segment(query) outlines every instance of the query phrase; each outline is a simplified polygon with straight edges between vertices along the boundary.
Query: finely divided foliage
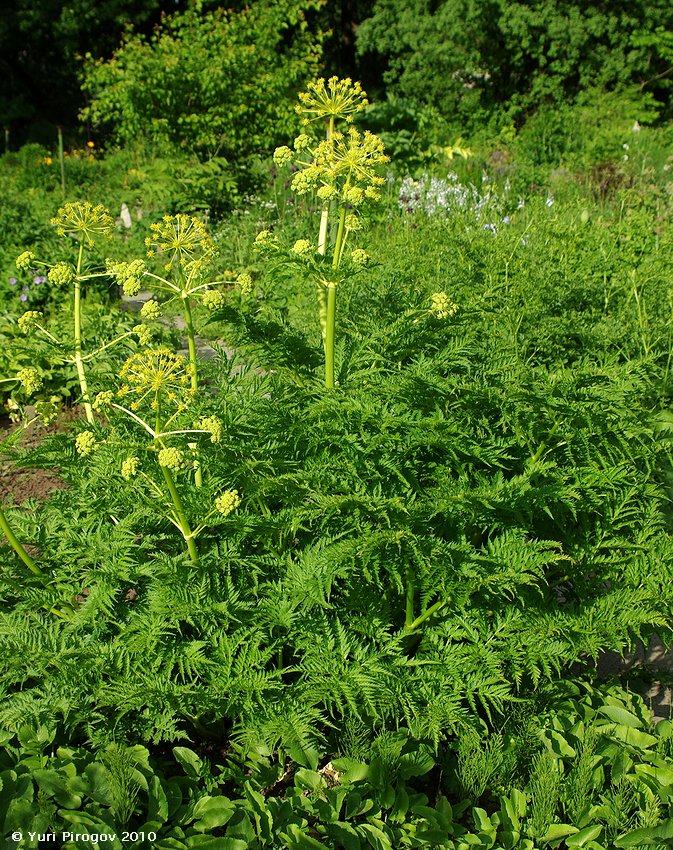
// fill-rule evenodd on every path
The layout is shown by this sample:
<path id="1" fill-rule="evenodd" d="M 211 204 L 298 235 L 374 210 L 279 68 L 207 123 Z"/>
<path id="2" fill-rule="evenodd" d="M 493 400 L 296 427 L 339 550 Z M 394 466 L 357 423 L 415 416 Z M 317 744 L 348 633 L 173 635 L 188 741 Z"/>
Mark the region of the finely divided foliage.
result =
<path id="1" fill-rule="evenodd" d="M 253 276 L 210 274 L 215 249 L 202 224 L 187 216 L 169 217 L 151 231 L 149 248 L 162 256 L 107 263 L 107 274 L 132 294 L 148 281 L 183 305 L 189 356 L 143 341 L 92 391 L 79 387 L 91 407 L 90 420 L 76 437 L 60 434 L 19 456 L 25 465 L 57 465 L 68 489 L 56 493 L 36 512 L 8 509 L 12 530 L 39 571 L 27 577 L 24 565 L 5 549 L 0 588 L 6 603 L 0 615 L 0 724 L 43 723 L 97 743 L 234 739 L 250 752 L 276 749 L 314 770 L 322 753 L 338 753 L 358 728 L 367 748 L 399 727 L 434 744 L 479 717 L 496 722 L 518 698 L 581 659 L 664 625 L 671 601 L 673 553 L 667 516 L 667 444 L 651 425 L 662 368 L 655 356 L 629 357 L 608 338 L 596 357 L 583 345 L 539 330 L 543 306 L 501 270 L 535 265 L 525 254 L 529 221 L 513 221 L 511 236 L 486 233 L 478 220 L 460 229 L 450 220 L 406 223 L 396 205 L 369 232 L 384 239 L 388 253 L 372 268 L 355 252 L 340 265 L 346 238 L 359 232 L 359 215 L 382 189 L 377 169 L 385 158 L 377 138 L 357 129 L 339 135 L 330 120 L 351 117 L 365 96 L 351 81 L 327 81 L 310 88 L 299 109 L 328 122 L 326 139 L 300 139 L 275 157 L 304 163 L 292 179 L 296 193 L 315 192 L 320 220 L 315 239 L 293 239 L 279 272 L 280 237 L 270 227 L 256 241 L 263 249 L 254 269 L 259 299 L 245 295 Z M 244 366 L 225 354 L 197 363 L 192 315 L 207 292 L 218 293 L 209 316 L 241 350 Z M 305 303 L 305 277 L 317 278 L 325 298 L 324 325 Z M 338 322 L 329 294 L 337 285 L 343 294 Z M 327 382 L 319 370 L 321 348 L 329 365 Z M 43 319 L 32 310 L 22 321 L 27 328 Z M 547 816 L 542 809 L 534 815 L 537 830 Z"/>

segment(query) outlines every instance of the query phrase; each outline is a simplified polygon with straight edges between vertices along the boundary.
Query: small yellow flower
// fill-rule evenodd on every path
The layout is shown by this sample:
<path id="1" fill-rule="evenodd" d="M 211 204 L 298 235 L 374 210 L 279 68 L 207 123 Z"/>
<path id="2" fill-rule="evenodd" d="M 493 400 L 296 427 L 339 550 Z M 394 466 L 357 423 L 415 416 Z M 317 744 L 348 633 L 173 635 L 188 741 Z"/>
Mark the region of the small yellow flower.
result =
<path id="1" fill-rule="evenodd" d="M 162 315 L 161 306 L 156 300 L 148 300 L 142 307 L 140 311 L 140 316 L 143 320 L 150 321 L 158 319 Z"/>
<path id="2" fill-rule="evenodd" d="M 290 163 L 293 159 L 293 154 L 289 147 L 285 146 L 279 146 L 274 152 L 273 157 L 274 163 L 280 167 L 282 167 Z"/>
<path id="3" fill-rule="evenodd" d="M 334 199 L 338 194 L 337 190 L 334 186 L 330 185 L 323 185 L 318 189 L 316 193 L 319 198 L 324 201 L 328 201 Z"/>
<path id="4" fill-rule="evenodd" d="M 345 225 L 347 229 L 354 232 L 362 229 L 362 222 L 360 217 L 356 213 L 352 212 L 347 214 L 345 218 Z"/>
<path id="5" fill-rule="evenodd" d="M 138 341 L 140 345 L 145 346 L 149 345 L 153 336 L 151 328 L 150 329 L 147 325 L 139 324 L 132 327 L 132 333 L 138 337 Z"/>
<path id="6" fill-rule="evenodd" d="M 253 290 L 253 283 L 251 275 L 247 273 L 240 273 L 237 278 L 237 282 L 240 288 L 241 292 L 245 295 L 249 295 Z"/>
<path id="7" fill-rule="evenodd" d="M 48 425 L 55 421 L 59 412 L 58 397 L 53 397 L 48 401 L 37 401 L 35 404 L 35 413 L 37 417 L 44 425 Z"/>
<path id="8" fill-rule="evenodd" d="M 139 459 L 132 455 L 124 460 L 121 467 L 121 476 L 126 480 L 130 480 L 136 476 L 139 468 Z"/>
<path id="9" fill-rule="evenodd" d="M 449 318 L 455 315 L 459 308 L 449 297 L 444 291 L 435 293 L 431 297 L 431 304 L 430 311 L 436 318 L 443 319 Z"/>
<path id="10" fill-rule="evenodd" d="M 111 391 L 105 391 L 98 393 L 92 404 L 93 409 L 99 411 L 106 409 L 112 404 L 114 397 L 114 393 Z"/>
<path id="11" fill-rule="evenodd" d="M 117 284 L 121 286 L 125 295 L 129 297 L 135 297 L 141 289 L 141 279 L 144 274 L 146 269 L 144 259 L 135 260 L 129 263 L 123 262 L 117 262 L 108 258 L 106 261 L 106 269 L 109 274 L 114 277 Z"/>
<path id="12" fill-rule="evenodd" d="M 371 257 L 363 249 L 359 249 L 354 249 L 351 253 L 351 258 L 354 264 L 357 266 L 363 267 L 367 265 Z"/>
<path id="13" fill-rule="evenodd" d="M 223 291 L 218 289 L 207 289 L 202 293 L 201 300 L 202 304 L 209 310 L 217 310 L 222 308 L 226 301 L 226 297 Z"/>
<path id="14" fill-rule="evenodd" d="M 184 454 L 178 448 L 171 447 L 161 449 L 158 453 L 158 459 L 160 466 L 177 471 L 184 465 Z"/>
<path id="15" fill-rule="evenodd" d="M 197 425 L 198 429 L 203 430 L 210 433 L 210 441 L 213 443 L 217 443 L 221 442 L 223 431 L 223 426 L 221 422 L 217 417 L 212 416 L 210 417 L 206 417 L 200 420 Z"/>
<path id="16" fill-rule="evenodd" d="M 299 95 L 299 104 L 296 108 L 297 113 L 307 116 L 308 120 L 314 120 L 332 117 L 350 119 L 354 113 L 364 110 L 368 103 L 367 98 L 359 82 L 354 82 L 349 78 L 341 79 L 333 75 L 327 82 L 322 78 L 307 85 L 308 91 Z"/>
<path id="17" fill-rule="evenodd" d="M 293 247 L 292 252 L 301 256 L 309 256 L 312 252 L 312 247 L 309 240 L 301 239 L 296 241 Z"/>
<path id="18" fill-rule="evenodd" d="M 219 513 L 226 517 L 236 509 L 241 504 L 241 499 L 237 490 L 227 490 L 215 499 L 215 507 Z"/>
<path id="19" fill-rule="evenodd" d="M 77 453 L 82 456 L 86 456 L 92 453 L 96 446 L 96 438 L 92 431 L 83 431 L 76 437 L 75 444 Z"/>
<path id="20" fill-rule="evenodd" d="M 121 399 L 128 395 L 135 397 L 131 405 L 132 409 L 136 409 L 145 402 L 149 403 L 150 408 L 156 410 L 162 402 L 167 401 L 178 406 L 182 405 L 190 393 L 189 365 L 187 361 L 167 348 L 135 352 L 122 366 L 119 373 L 122 384 L 117 394 Z"/>
<path id="21" fill-rule="evenodd" d="M 20 316 L 17 322 L 19 328 L 21 332 L 26 333 L 34 326 L 43 319 L 43 313 L 40 311 L 27 311 L 21 316 Z"/>
<path id="22" fill-rule="evenodd" d="M 152 236 L 144 240 L 148 248 L 148 256 L 153 256 L 156 249 L 168 257 L 168 261 L 165 265 L 165 269 L 170 271 L 176 263 L 187 272 L 195 272 L 216 254 L 215 245 L 208 235 L 204 224 L 196 218 L 183 214 L 172 216 L 164 216 L 162 222 L 151 224 Z"/>
<path id="23" fill-rule="evenodd" d="M 295 151 L 299 152 L 305 149 L 310 146 L 311 142 L 310 137 L 306 134 L 302 133 L 294 139 L 294 147 Z"/>
<path id="24" fill-rule="evenodd" d="M 49 271 L 47 276 L 50 282 L 56 285 L 68 285 L 75 281 L 75 271 L 68 263 L 60 262 L 53 266 Z"/>
<path id="25" fill-rule="evenodd" d="M 95 206 L 88 202 L 77 202 L 73 203 L 67 203 L 59 209 L 56 216 L 49 221 L 56 228 L 59 235 L 72 235 L 79 236 L 90 248 L 94 243 L 94 237 L 102 236 L 111 237 L 114 222 L 108 211 L 100 204 Z"/>
<path id="26" fill-rule="evenodd" d="M 17 372 L 16 377 L 25 393 L 31 395 L 38 391 L 42 386 L 42 379 L 37 369 L 30 367 L 26 367 Z"/>
<path id="27" fill-rule="evenodd" d="M 35 255 L 29 251 L 25 251 L 16 258 L 15 264 L 17 268 L 22 271 L 26 271 L 30 269 L 35 259 Z"/>

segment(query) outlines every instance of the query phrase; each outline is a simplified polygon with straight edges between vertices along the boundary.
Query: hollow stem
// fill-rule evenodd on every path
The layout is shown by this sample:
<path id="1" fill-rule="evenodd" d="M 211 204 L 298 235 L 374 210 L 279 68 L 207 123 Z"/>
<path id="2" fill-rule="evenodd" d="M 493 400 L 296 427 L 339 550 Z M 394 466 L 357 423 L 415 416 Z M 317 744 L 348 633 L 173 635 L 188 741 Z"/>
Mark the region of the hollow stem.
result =
<path id="1" fill-rule="evenodd" d="M 195 333 L 192 314 L 190 297 L 187 293 L 183 291 L 183 303 L 185 320 L 187 333 L 190 369 L 191 375 L 190 374 L 191 387 L 194 394 L 198 391 L 198 374 L 197 370 L 198 366 Z M 203 471 L 198 457 L 195 462 L 194 477 L 195 486 L 201 487 L 203 483 Z M 190 444 L 190 448 L 196 451 L 196 444 Z"/>
<path id="2" fill-rule="evenodd" d="M 180 530 L 187 545 L 188 551 L 193 564 L 197 566 L 199 562 L 199 558 L 193 534 L 186 516 L 183 504 L 179 494 L 173 477 L 169 469 L 162 466 L 161 468 L 167 485 L 179 524 Z"/>
<path id="3" fill-rule="evenodd" d="M 45 575 L 37 565 L 33 559 L 27 552 L 13 531 L 1 507 L 0 508 L 0 529 L 4 534 L 10 544 L 18 556 L 34 575 L 43 576 Z"/>
<path id="4" fill-rule="evenodd" d="M 93 411 L 90 401 L 82 352 L 81 311 L 81 286 L 80 275 L 83 255 L 84 243 L 82 238 L 79 248 L 74 289 L 74 357 L 87 420 L 90 424 L 94 423 Z"/>
<path id="5" fill-rule="evenodd" d="M 325 334 L 324 338 L 325 348 L 325 382 L 327 389 L 332 389 L 334 385 L 335 324 L 336 316 L 336 293 L 337 283 L 335 279 L 327 283 L 325 321 Z M 339 265 L 344 238 L 346 209 L 342 207 L 340 211 L 332 264 L 332 268 L 335 272 Z"/>
<path id="6" fill-rule="evenodd" d="M 405 623 L 405 629 L 409 629 L 414 621 L 414 617 L 413 613 L 414 607 L 414 595 L 413 574 L 410 567 L 407 567 L 406 572 L 406 600 Z"/>
<path id="7" fill-rule="evenodd" d="M 325 348 L 325 383 L 328 390 L 334 388 L 334 358 L 335 336 L 336 298 L 336 283 L 330 282 L 327 288 L 326 321 Z"/>
<path id="8" fill-rule="evenodd" d="M 190 378 L 191 382 L 191 388 L 195 394 L 198 389 L 197 354 L 195 338 L 195 333 L 191 308 L 190 297 L 183 292 L 183 307 L 187 333 L 189 357 L 191 372 Z"/>

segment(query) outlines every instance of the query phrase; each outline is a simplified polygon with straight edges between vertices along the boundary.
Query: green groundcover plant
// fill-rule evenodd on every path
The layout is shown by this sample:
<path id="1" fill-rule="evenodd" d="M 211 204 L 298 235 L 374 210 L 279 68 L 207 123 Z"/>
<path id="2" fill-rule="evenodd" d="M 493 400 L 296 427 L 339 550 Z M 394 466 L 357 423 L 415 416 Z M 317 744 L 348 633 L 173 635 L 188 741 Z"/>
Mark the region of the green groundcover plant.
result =
<path id="1" fill-rule="evenodd" d="M 21 725 L 16 736 L 4 732 L 0 738 L 0 823 L 4 838 L 20 836 L 18 846 L 32 848 L 56 839 L 66 848 L 88 848 L 96 846 L 177 848 L 208 847 L 224 850 L 286 849 L 291 850 L 396 850 L 403 847 L 464 849 L 502 847 L 508 850 L 556 847 L 624 848 L 665 845 L 671 834 L 672 723 L 663 720 L 654 729 L 647 708 L 640 699 L 615 686 L 596 689 L 582 684 L 558 686 L 522 705 L 496 733 L 466 727 L 457 741 L 437 751 L 429 742 L 412 740 L 405 730 L 380 732 L 372 739 L 357 733 L 343 739 L 340 750 L 310 770 L 263 748 L 201 753 L 180 745 L 164 755 L 153 754 L 146 747 L 110 744 L 94 753 L 88 748 L 58 745 L 49 727 Z"/>

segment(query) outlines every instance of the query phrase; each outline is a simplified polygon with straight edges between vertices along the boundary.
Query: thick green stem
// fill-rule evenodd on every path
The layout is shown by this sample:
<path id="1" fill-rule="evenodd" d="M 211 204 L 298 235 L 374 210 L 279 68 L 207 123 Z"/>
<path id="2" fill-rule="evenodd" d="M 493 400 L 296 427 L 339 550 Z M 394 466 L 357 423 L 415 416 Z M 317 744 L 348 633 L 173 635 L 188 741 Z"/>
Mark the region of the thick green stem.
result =
<path id="1" fill-rule="evenodd" d="M 326 256 L 329 233 L 329 223 L 332 206 L 331 202 L 326 202 L 322 208 L 319 228 L 318 241 L 318 253 L 322 256 Z M 324 284 L 322 280 L 318 280 L 317 287 L 318 314 L 320 323 L 324 349 L 326 349 L 327 323 L 327 295 Z M 331 116 L 326 128 L 326 136 L 329 141 L 334 132 L 335 122 L 334 116 Z"/>
<path id="2" fill-rule="evenodd" d="M 346 210 L 345 206 L 342 206 L 340 210 L 337 233 L 332 263 L 333 270 L 336 270 L 340 264 L 341 256 L 345 242 L 344 232 L 345 228 Z"/>
<path id="3" fill-rule="evenodd" d="M 81 285 L 80 276 L 84 244 L 81 240 L 79 249 L 74 287 L 74 358 L 78 375 L 79 383 L 85 410 L 87 420 L 90 424 L 94 423 L 93 409 L 90 403 L 87 383 L 82 354 L 81 309 Z"/>
<path id="4" fill-rule="evenodd" d="M 328 389 L 334 388 L 334 354 L 335 332 L 336 302 L 336 284 L 330 282 L 327 288 L 326 332 L 325 341 L 325 384 Z"/>
<path id="5" fill-rule="evenodd" d="M 189 355 L 191 388 L 195 395 L 198 390 L 198 367 L 196 343 L 196 337 L 194 327 L 191 307 L 190 296 L 183 292 L 183 300 L 184 312 L 187 334 Z M 203 483 L 203 472 L 198 458 L 195 463 L 194 478 L 196 487 L 201 487 Z M 196 449 L 196 444 L 190 444 L 190 448 Z"/>
<path id="6" fill-rule="evenodd" d="M 322 207 L 320 222 L 318 240 L 318 253 L 323 256 L 326 254 L 327 245 L 328 231 L 330 207 L 329 202 Z"/>
<path id="7" fill-rule="evenodd" d="M 321 279 L 316 280 L 316 291 L 318 307 L 318 313 L 323 343 L 323 347 L 325 348 L 326 333 L 327 327 L 327 294 L 325 282 Z"/>
<path id="8" fill-rule="evenodd" d="M 405 624 L 405 628 L 409 629 L 414 620 L 413 612 L 414 606 L 414 593 L 413 574 L 411 568 L 407 566 L 406 573 L 406 601 Z"/>
<path id="9" fill-rule="evenodd" d="M 181 531 L 185 540 L 192 563 L 196 566 L 199 562 L 199 556 L 191 529 L 185 513 L 184 507 L 171 472 L 166 467 L 162 466 L 161 468 L 173 503 Z"/>
<path id="10" fill-rule="evenodd" d="M 326 297 L 325 332 L 325 384 L 328 389 L 332 389 L 334 385 L 335 330 L 336 310 L 336 290 L 337 284 L 336 280 L 328 281 Z M 332 267 L 335 273 L 339 265 L 344 236 L 346 210 L 343 206 L 340 211 L 337 233 L 332 263 Z"/>
<path id="11" fill-rule="evenodd" d="M 11 528 L 1 507 L 0 508 L 0 529 L 4 534 L 10 544 L 18 556 L 23 562 L 35 575 L 44 576 L 44 574 L 36 564 L 35 562 L 27 552 Z"/>
<path id="12" fill-rule="evenodd" d="M 190 374 L 192 392 L 196 393 L 198 389 L 197 353 L 193 320 L 189 295 L 183 294 L 183 298 L 184 314 L 187 333 L 189 357 L 191 376 Z"/>

